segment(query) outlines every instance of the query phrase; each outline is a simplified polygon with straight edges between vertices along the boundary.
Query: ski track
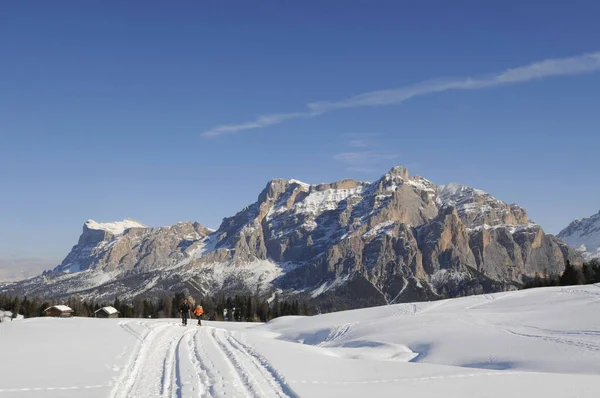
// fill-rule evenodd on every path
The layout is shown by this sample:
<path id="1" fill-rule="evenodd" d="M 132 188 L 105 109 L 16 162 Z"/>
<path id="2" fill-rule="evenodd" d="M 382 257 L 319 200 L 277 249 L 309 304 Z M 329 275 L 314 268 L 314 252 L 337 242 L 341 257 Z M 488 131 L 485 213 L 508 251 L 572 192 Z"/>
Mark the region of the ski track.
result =
<path id="1" fill-rule="evenodd" d="M 331 345 L 343 337 L 354 327 L 356 323 L 348 323 L 337 327 L 331 331 L 326 339 L 316 346 L 326 346 Z"/>
<path id="2" fill-rule="evenodd" d="M 184 345 L 178 349 L 178 364 L 185 360 L 180 357 L 182 351 L 185 351 L 187 361 L 191 365 L 188 371 L 190 377 L 188 382 L 191 387 L 185 387 L 186 382 L 182 379 L 181 372 L 181 367 L 178 366 L 178 388 L 177 397 L 183 397 L 189 394 L 193 396 L 208 396 L 212 398 L 213 394 L 208 394 L 207 388 L 210 384 L 206 371 L 203 369 L 198 360 L 198 356 L 194 342 L 195 336 L 199 334 L 197 329 L 194 333 L 187 333 L 184 339 Z"/>
<path id="3" fill-rule="evenodd" d="M 516 294 L 520 292 L 521 291 L 515 291 L 513 292 L 509 292 L 511 293 L 506 292 L 500 297 L 495 297 L 494 294 L 486 293 L 482 295 L 483 300 L 479 303 L 474 304 L 464 308 L 467 310 L 487 305 L 497 300 L 505 300 L 508 298 L 510 298 Z"/>
<path id="4" fill-rule="evenodd" d="M 520 337 L 534 339 L 550 343 L 565 345 L 579 349 L 589 354 L 596 355 L 600 354 L 600 344 L 584 339 L 587 336 L 595 337 L 600 335 L 600 331 L 590 330 L 561 330 L 547 329 L 521 324 L 514 324 L 514 325 L 495 322 L 481 317 L 476 317 L 471 315 L 464 321 L 468 322 L 491 327 L 503 332 Z"/>
<path id="5" fill-rule="evenodd" d="M 111 397 L 115 398 L 161 396 L 166 397 L 170 396 L 172 380 L 174 372 L 173 365 L 175 358 L 175 350 L 179 339 L 183 338 L 182 330 L 175 323 L 157 323 L 142 341 L 134 355 L 133 360 L 126 369 L 122 378 L 116 385 Z"/>
<path id="6" fill-rule="evenodd" d="M 599 332 L 586 330 L 575 330 L 571 331 L 565 330 L 555 330 L 539 328 L 526 325 L 509 325 L 495 324 L 498 329 L 515 336 L 540 340 L 546 342 L 570 346 L 598 356 L 600 352 L 600 345 L 595 342 L 582 339 L 586 336 L 598 336 Z M 576 336 L 576 338 L 571 337 Z"/>
<path id="7" fill-rule="evenodd" d="M 128 333 L 135 337 L 138 341 L 143 341 L 146 336 L 151 330 L 146 324 L 147 323 L 141 322 L 123 321 L 119 323 L 119 326 Z M 145 332 L 140 333 L 136 331 L 133 327 L 130 326 L 131 323 L 134 323 L 141 327 L 144 331 Z"/>
<path id="8" fill-rule="evenodd" d="M 583 296 L 590 297 L 600 300 L 600 292 L 593 292 L 575 288 L 560 288 L 559 291 L 562 294 L 566 294 Z M 596 283 L 594 286 L 599 287 Z"/>
<path id="9" fill-rule="evenodd" d="M 214 362 L 209 355 L 206 347 L 204 341 L 210 341 L 209 335 L 206 331 L 206 327 L 202 327 L 199 332 L 194 335 L 194 339 L 188 343 L 190 348 L 190 358 L 199 375 L 200 381 L 207 393 L 208 397 L 215 397 L 227 394 L 219 394 L 218 387 L 225 388 L 224 382 L 226 380 L 220 375 L 221 371 L 217 370 Z M 203 341 L 202 336 L 206 336 Z M 212 347 L 216 347 L 213 343 Z"/>
<path id="10" fill-rule="evenodd" d="M 596 343 L 579 339 L 576 339 L 563 336 L 558 337 L 552 336 L 536 333 L 526 333 L 514 330 L 515 329 L 506 329 L 506 333 L 507 332 L 513 335 L 521 337 L 537 339 L 548 342 L 553 343 L 561 344 L 581 349 L 587 352 L 592 352 L 596 355 L 600 354 L 600 346 Z"/>
<path id="11" fill-rule="evenodd" d="M 227 337 L 232 345 L 237 346 L 237 348 L 250 358 L 257 370 L 261 372 L 263 376 L 279 397 L 297 397 L 297 394 L 290 388 L 285 379 L 268 361 L 265 357 L 260 354 L 251 346 L 241 338 L 239 339 L 234 337 L 230 332 Z"/>
<path id="12" fill-rule="evenodd" d="M 162 397 L 166 398 L 209 397 L 213 398 L 234 397 L 298 397 L 291 385 L 300 384 L 369 384 L 392 383 L 453 378 L 520 375 L 522 372 L 503 372 L 483 373 L 357 381 L 315 381 L 297 380 L 287 381 L 246 339 L 244 333 L 206 326 L 192 329 L 184 328 L 174 323 L 152 323 L 147 326 L 137 321 L 143 332 L 139 332 L 126 321 L 119 325 L 138 339 L 137 349 L 132 355 L 132 359 L 111 393 L 111 398 L 138 397 Z M 504 325 L 477 317 L 477 323 L 493 327 L 519 337 L 539 339 L 551 343 L 565 344 L 596 354 L 600 352 L 600 345 L 572 337 L 596 336 L 598 332 L 586 330 L 576 331 L 543 329 L 524 325 Z M 332 344 L 346 335 L 355 324 L 348 323 L 334 329 L 323 344 Z"/>
<path id="13" fill-rule="evenodd" d="M 110 398 L 160 397 L 169 398 L 200 397 L 298 397 L 280 373 L 241 336 L 236 336 L 228 330 L 204 326 L 192 329 L 179 327 L 179 324 L 158 322 L 150 323 L 146 333 L 140 334 L 125 321 L 119 325 L 138 340 L 130 361 L 111 392 Z"/>
<path id="14" fill-rule="evenodd" d="M 280 375 L 274 371 L 272 366 L 263 358 L 258 356 L 253 349 L 249 351 L 249 346 L 243 344 L 233 337 L 232 333 L 226 330 L 212 328 L 211 333 L 212 337 L 220 349 L 222 353 L 230 363 L 230 367 L 237 376 L 246 395 L 252 397 L 296 397 L 296 395 L 291 389 Z"/>
<path id="15" fill-rule="evenodd" d="M 128 325 L 129 322 L 123 322 L 118 324 L 127 332 L 134 335 L 134 337 L 138 338 L 138 343 L 135 348 L 130 362 L 121 375 L 110 395 L 111 398 L 124 398 L 128 397 L 130 392 L 145 361 L 152 344 L 155 339 L 157 334 L 161 332 L 161 330 L 169 326 L 167 325 L 152 328 L 142 337 L 138 335 Z"/>
<path id="16" fill-rule="evenodd" d="M 396 306 L 395 316 L 413 316 L 417 314 L 417 309 L 416 304 L 412 303 L 404 303 L 400 304 L 396 304 L 397 308 Z"/>

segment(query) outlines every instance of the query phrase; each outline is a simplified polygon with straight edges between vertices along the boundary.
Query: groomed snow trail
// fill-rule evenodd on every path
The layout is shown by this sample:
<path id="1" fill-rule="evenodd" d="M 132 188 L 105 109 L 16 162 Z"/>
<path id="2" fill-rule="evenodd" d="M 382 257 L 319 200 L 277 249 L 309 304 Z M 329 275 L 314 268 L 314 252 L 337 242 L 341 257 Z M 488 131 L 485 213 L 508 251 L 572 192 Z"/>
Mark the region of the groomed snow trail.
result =
<path id="1" fill-rule="evenodd" d="M 192 324 L 186 327 L 172 322 L 156 322 L 146 324 L 149 329 L 146 333 L 136 333 L 127 321 L 119 326 L 138 338 L 139 342 L 132 355 L 130 363 L 124 371 L 114 387 L 111 396 L 113 398 L 157 397 L 174 398 L 199 397 L 297 397 L 280 373 L 244 339 L 244 334 L 223 329 L 206 326 L 198 327 Z"/>

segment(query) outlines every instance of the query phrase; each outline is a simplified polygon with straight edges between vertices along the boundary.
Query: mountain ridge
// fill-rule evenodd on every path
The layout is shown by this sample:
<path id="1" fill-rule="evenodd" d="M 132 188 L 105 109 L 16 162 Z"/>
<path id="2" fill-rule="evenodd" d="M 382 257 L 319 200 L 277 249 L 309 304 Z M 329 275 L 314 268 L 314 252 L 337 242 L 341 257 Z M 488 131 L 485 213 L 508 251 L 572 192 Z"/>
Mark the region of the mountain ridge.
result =
<path id="1" fill-rule="evenodd" d="M 0 290 L 32 294 L 62 296 L 73 294 L 105 298 L 118 297 L 126 299 L 141 295 L 150 295 L 183 290 L 201 295 L 247 293 L 271 297 L 276 291 L 285 296 L 331 303 L 344 301 L 344 305 L 362 306 L 419 299 L 431 299 L 512 289 L 536 273 L 561 272 L 566 261 L 582 263 L 579 254 L 529 220 L 526 211 L 516 204 L 508 204 L 480 190 L 459 184 L 438 185 L 420 176 L 410 176 L 406 168 L 396 165 L 375 182 L 361 182 L 349 179 L 329 183 L 309 184 L 296 180 L 273 179 L 267 183 L 255 202 L 223 220 L 216 232 L 196 223 L 179 223 L 173 226 L 152 228 L 131 220 L 118 223 L 105 223 L 103 228 L 89 228 L 87 222 L 78 243 L 60 265 L 38 277 L 4 287 Z"/>

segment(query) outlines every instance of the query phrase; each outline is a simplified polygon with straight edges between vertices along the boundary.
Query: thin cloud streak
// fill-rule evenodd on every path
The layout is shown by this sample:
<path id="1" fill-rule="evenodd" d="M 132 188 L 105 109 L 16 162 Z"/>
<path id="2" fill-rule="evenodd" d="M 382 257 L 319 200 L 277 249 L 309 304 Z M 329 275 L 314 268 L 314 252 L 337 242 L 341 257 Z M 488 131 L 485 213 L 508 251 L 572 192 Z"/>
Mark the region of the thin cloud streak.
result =
<path id="1" fill-rule="evenodd" d="M 575 75 L 595 72 L 600 70 L 600 51 L 567 58 L 550 59 L 511 69 L 487 77 L 438 80 L 428 81 L 395 89 L 373 91 L 361 94 L 337 101 L 318 101 L 307 104 L 308 111 L 282 114 L 274 114 L 262 116 L 253 121 L 234 125 L 223 125 L 204 132 L 202 136 L 216 136 L 279 124 L 289 120 L 301 118 L 311 118 L 337 109 L 398 104 L 415 97 L 440 92 L 452 90 L 472 90 L 497 87 L 504 85 L 520 83 L 550 77 Z"/>
<path id="2" fill-rule="evenodd" d="M 314 111 L 310 111 L 306 112 L 299 112 L 280 114 L 272 114 L 260 116 L 253 121 L 235 125 L 223 125 L 215 127 L 211 130 L 205 131 L 202 135 L 206 137 L 212 137 L 230 133 L 234 133 L 242 131 L 260 128 L 282 123 L 283 122 L 291 119 L 306 118 L 313 117 L 318 115 L 322 112 Z"/>
<path id="3" fill-rule="evenodd" d="M 371 145 L 371 142 L 366 140 L 351 140 L 348 144 L 349 146 L 357 148 L 363 148 L 367 147 Z"/>

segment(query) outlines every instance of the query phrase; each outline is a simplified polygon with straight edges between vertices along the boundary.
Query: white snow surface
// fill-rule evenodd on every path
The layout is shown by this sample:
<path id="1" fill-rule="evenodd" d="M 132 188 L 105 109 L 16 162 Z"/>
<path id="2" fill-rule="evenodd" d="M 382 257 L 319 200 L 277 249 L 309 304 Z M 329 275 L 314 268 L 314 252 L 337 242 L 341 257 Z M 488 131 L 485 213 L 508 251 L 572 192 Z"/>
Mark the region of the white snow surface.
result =
<path id="1" fill-rule="evenodd" d="M 312 192 L 302 201 L 295 204 L 295 208 L 298 213 L 309 213 L 315 215 L 320 214 L 326 211 L 337 209 L 340 202 L 354 195 L 359 194 L 364 187 L 360 186 L 350 189 L 329 189 L 322 191 L 316 191 Z"/>
<path id="2" fill-rule="evenodd" d="M 391 236 L 395 236 L 392 230 L 396 223 L 395 221 L 389 220 L 384 222 L 383 222 L 376 225 L 371 229 L 362 235 L 363 238 L 370 238 L 384 234 Z"/>
<path id="3" fill-rule="evenodd" d="M 536 289 L 431 302 L 400 304 L 307 317 L 283 317 L 266 324 L 203 321 L 200 328 L 191 320 L 186 328 L 176 319 L 35 318 L 0 324 L 2 349 L 0 397 L 283 397 L 479 397 L 485 398 L 528 397 L 600 397 L 600 284 L 594 285 Z"/>
<path id="4" fill-rule="evenodd" d="M 486 212 L 492 210 L 493 207 L 502 206 L 503 202 L 495 198 L 489 194 L 481 190 L 464 185 L 455 183 L 450 183 L 450 184 L 438 186 L 439 198 L 443 204 L 456 206 L 458 213 L 469 213 Z M 486 201 L 482 204 L 477 202 L 481 196 Z"/>
<path id="5" fill-rule="evenodd" d="M 301 263 L 276 263 L 269 260 L 254 260 L 254 261 L 242 263 L 237 263 L 229 261 L 223 262 L 207 263 L 194 267 L 190 268 L 185 271 L 185 276 L 195 276 L 202 275 L 204 280 L 210 283 L 213 287 L 217 286 L 221 289 L 233 280 L 243 280 L 245 285 L 255 287 L 259 284 L 262 291 L 267 290 L 274 279 L 302 265 Z M 202 286 L 195 287 L 202 290 Z M 210 293 L 210 290 L 205 291 Z"/>
<path id="6" fill-rule="evenodd" d="M 119 222 L 99 223 L 95 221 L 90 219 L 85 224 L 89 229 L 106 231 L 114 235 L 118 235 L 123 234 L 124 231 L 131 228 L 147 228 L 146 226 L 136 221 L 128 219 Z"/>

